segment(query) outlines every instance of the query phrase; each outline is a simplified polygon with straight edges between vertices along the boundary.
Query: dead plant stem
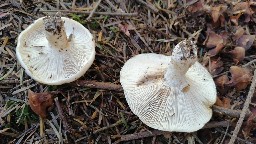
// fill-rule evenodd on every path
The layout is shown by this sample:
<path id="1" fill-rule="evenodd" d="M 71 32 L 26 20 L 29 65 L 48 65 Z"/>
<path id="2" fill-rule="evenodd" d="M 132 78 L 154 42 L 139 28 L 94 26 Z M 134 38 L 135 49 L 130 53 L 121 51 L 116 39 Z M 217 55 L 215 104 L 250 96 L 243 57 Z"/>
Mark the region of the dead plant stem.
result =
<path id="1" fill-rule="evenodd" d="M 246 115 L 246 113 L 249 107 L 249 105 L 253 96 L 255 90 L 256 80 L 256 70 L 254 70 L 254 74 L 250 88 L 245 102 L 244 105 L 244 106 L 240 115 L 240 117 L 237 123 L 234 132 L 233 130 L 233 135 L 232 135 L 230 140 L 228 144 L 234 144 L 235 141 L 239 132 L 244 119 Z"/>
<path id="2" fill-rule="evenodd" d="M 129 13 L 117 12 L 112 13 L 114 12 L 94 12 L 95 15 L 102 15 L 117 16 L 137 16 L 138 14 L 137 12 L 133 13 Z M 65 10 L 39 10 L 42 12 L 57 12 L 72 13 L 78 13 L 85 14 L 89 14 L 92 12 L 85 11 L 81 11 Z"/>
<path id="3" fill-rule="evenodd" d="M 90 20 L 90 19 L 93 15 L 101 2 L 101 0 L 98 0 L 97 4 L 95 5 L 93 9 L 90 13 L 86 20 Z"/>

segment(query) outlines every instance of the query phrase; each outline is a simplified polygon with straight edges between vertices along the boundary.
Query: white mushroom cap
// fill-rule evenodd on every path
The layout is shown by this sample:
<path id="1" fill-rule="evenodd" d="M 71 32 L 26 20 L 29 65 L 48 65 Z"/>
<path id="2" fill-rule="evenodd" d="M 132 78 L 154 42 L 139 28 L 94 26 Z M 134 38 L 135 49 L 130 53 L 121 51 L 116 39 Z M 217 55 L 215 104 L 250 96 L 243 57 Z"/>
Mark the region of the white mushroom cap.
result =
<path id="1" fill-rule="evenodd" d="M 187 40 L 181 42 L 175 47 L 171 56 L 167 56 L 159 54 L 149 53 L 151 54 L 140 54 L 128 60 L 123 67 L 120 73 L 120 81 L 124 91 L 125 97 L 130 108 L 133 113 L 138 116 L 141 121 L 150 127 L 165 131 L 188 132 L 196 131 L 203 127 L 210 119 L 212 115 L 212 111 L 210 107 L 216 102 L 216 89 L 215 84 L 211 76 L 208 72 L 197 60 L 197 50 L 195 44 Z"/>
<path id="2" fill-rule="evenodd" d="M 18 43 L 16 48 L 16 52 L 17 58 L 21 65 L 25 70 L 27 74 L 37 81 L 41 83 L 52 85 L 58 85 L 71 82 L 77 79 L 83 75 L 89 68 L 92 64 L 94 60 L 95 56 L 95 45 L 92 34 L 84 26 L 77 22 L 71 19 L 65 17 L 61 17 L 57 15 L 54 17 L 43 17 L 38 19 L 21 33 L 18 38 Z"/>

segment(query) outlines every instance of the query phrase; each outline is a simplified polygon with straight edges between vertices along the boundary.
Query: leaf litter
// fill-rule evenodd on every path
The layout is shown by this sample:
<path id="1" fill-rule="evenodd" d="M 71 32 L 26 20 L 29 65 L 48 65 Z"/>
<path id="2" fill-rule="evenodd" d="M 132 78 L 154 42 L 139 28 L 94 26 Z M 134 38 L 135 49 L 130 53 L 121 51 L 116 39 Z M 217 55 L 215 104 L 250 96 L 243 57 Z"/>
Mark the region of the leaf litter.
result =
<path id="1" fill-rule="evenodd" d="M 139 0 L 124 1 L 112 0 L 100 1 L 96 0 L 80 1 L 24 1 L 5 0 L 0 2 L 0 55 L 0 134 L 1 142 L 26 143 L 26 142 L 35 143 L 43 142 L 54 143 L 146 143 L 186 143 L 187 139 L 196 143 L 229 142 L 233 131 L 247 97 L 255 68 L 256 51 L 255 46 L 256 16 L 255 18 L 256 2 L 252 0 L 245 1 L 186 0 L 181 1 L 173 0 L 151 0 L 147 1 Z M 154 130 L 141 123 L 136 116 L 132 114 L 125 100 L 119 81 L 119 72 L 124 62 L 136 54 L 153 52 L 170 55 L 173 46 L 185 38 L 191 38 L 196 39 L 200 54 L 199 60 L 206 66 L 214 78 L 218 92 L 217 108 L 214 108 L 213 117 L 209 123 L 212 127 L 203 129 L 192 135 L 188 135 L 184 133 L 168 133 Z M 96 59 L 93 65 L 85 75 L 77 82 L 60 86 L 48 86 L 37 83 L 27 76 L 16 60 L 15 55 L 16 39 L 19 33 L 37 18 L 55 13 L 57 8 L 61 10 L 63 16 L 71 17 L 87 27 L 94 34 L 97 45 L 96 50 Z M 236 138 L 238 143 L 256 143 L 255 128 L 255 111 L 256 103 L 252 100 L 245 118 L 243 125 Z M 42 106 L 52 106 L 51 111 L 39 110 L 28 107 L 30 102 L 28 88 L 40 95 L 46 94 L 50 101 Z M 46 120 L 41 123 L 44 127 L 38 127 L 40 119 L 38 115 L 44 116 Z M 91 19 L 86 20 L 89 14 Z M 216 114 L 221 112 L 224 116 Z"/>

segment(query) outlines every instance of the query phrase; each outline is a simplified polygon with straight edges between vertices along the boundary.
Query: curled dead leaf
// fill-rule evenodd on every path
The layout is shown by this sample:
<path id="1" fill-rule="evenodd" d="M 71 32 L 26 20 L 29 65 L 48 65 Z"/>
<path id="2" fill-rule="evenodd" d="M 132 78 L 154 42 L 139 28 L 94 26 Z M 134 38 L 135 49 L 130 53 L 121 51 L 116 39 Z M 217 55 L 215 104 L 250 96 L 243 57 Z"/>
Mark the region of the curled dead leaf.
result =
<path id="1" fill-rule="evenodd" d="M 230 99 L 225 97 L 221 98 L 218 96 L 217 95 L 217 99 L 215 105 L 225 108 L 228 108 L 228 110 L 231 106 L 230 102 L 232 101 Z"/>
<path id="2" fill-rule="evenodd" d="M 204 10 L 204 1 L 202 0 L 200 0 L 196 2 L 195 3 L 188 6 L 187 10 L 192 13 L 193 13 Z M 187 3 L 191 2 L 189 1 L 185 2 Z"/>
<path id="3" fill-rule="evenodd" d="M 238 20 L 242 14 L 237 14 L 239 15 L 230 16 L 230 21 L 237 26 L 239 25 L 238 22 Z"/>
<path id="4" fill-rule="evenodd" d="M 233 60 L 236 64 L 242 61 L 243 61 L 243 60 L 245 56 L 245 49 L 242 47 L 236 47 L 228 53 L 232 54 Z"/>
<path id="5" fill-rule="evenodd" d="M 249 69 L 236 66 L 231 66 L 230 68 L 230 72 L 232 76 L 230 81 L 226 84 L 229 86 L 234 86 L 238 92 L 239 91 L 244 89 L 251 83 L 252 75 L 252 74 Z"/>
<path id="6" fill-rule="evenodd" d="M 223 75 L 219 77 L 218 77 L 214 80 L 219 92 L 222 94 L 226 93 L 228 90 L 226 86 L 225 88 L 225 85 L 229 80 L 228 76 L 226 75 L 227 74 Z"/>
<path id="7" fill-rule="evenodd" d="M 236 15 L 243 15 L 241 14 L 245 15 L 245 22 L 249 22 L 250 20 L 251 15 L 254 13 L 250 7 L 250 3 L 248 2 L 240 2 L 236 4 L 235 5 L 233 9 L 233 14 Z"/>
<path id="8" fill-rule="evenodd" d="M 246 51 L 247 50 L 252 46 L 252 45 L 255 40 L 255 35 L 242 35 L 236 42 L 237 45 L 241 47 L 244 47 Z"/>
<path id="9" fill-rule="evenodd" d="M 47 109 L 51 107 L 52 105 L 53 107 L 53 99 L 52 94 L 48 93 L 49 92 L 39 93 L 34 93 L 33 91 L 29 90 L 28 91 L 29 104 L 31 108 L 35 113 L 43 118 L 46 118 L 47 114 Z"/>
<path id="10" fill-rule="evenodd" d="M 118 24 L 118 26 L 120 30 L 121 31 L 126 35 L 127 35 L 129 38 L 130 34 L 129 30 L 133 30 L 134 28 L 130 25 L 126 23 L 124 24 L 119 23 L 121 24 Z"/>
<path id="11" fill-rule="evenodd" d="M 214 49 L 209 50 L 207 54 L 210 56 L 214 56 L 218 54 L 224 47 L 223 43 L 218 44 Z"/>
<path id="12" fill-rule="evenodd" d="M 219 77 L 214 80 L 216 85 L 217 86 L 221 88 L 224 88 L 224 86 L 229 80 L 227 75 L 223 75 Z"/>
<path id="13" fill-rule="evenodd" d="M 233 38 L 235 41 L 239 39 L 244 33 L 245 32 L 244 28 L 240 27 L 239 26 L 236 30 L 235 34 L 234 34 Z"/>
<path id="14" fill-rule="evenodd" d="M 209 71 L 213 76 L 221 73 L 224 68 L 223 67 L 223 63 L 220 59 L 219 57 L 217 60 L 211 60 L 209 66 L 208 67 Z"/>
<path id="15" fill-rule="evenodd" d="M 223 37 L 210 30 L 207 32 L 207 37 L 205 41 L 204 40 L 204 45 L 208 48 L 213 48 L 220 44 L 223 44 L 224 42 L 223 38 L 221 38 Z"/>
<path id="16" fill-rule="evenodd" d="M 255 129 L 256 129 L 256 121 L 255 123 L 256 117 L 256 113 L 252 113 L 247 120 L 245 125 L 243 129 L 242 128 L 242 132 L 245 138 L 248 139 L 250 136 L 250 132 Z"/>
<path id="17" fill-rule="evenodd" d="M 227 6 L 223 5 L 217 5 L 219 6 L 212 7 L 211 11 L 211 15 L 214 23 L 216 23 L 219 19 L 219 18 L 223 13 L 224 12 L 227 10 Z"/>

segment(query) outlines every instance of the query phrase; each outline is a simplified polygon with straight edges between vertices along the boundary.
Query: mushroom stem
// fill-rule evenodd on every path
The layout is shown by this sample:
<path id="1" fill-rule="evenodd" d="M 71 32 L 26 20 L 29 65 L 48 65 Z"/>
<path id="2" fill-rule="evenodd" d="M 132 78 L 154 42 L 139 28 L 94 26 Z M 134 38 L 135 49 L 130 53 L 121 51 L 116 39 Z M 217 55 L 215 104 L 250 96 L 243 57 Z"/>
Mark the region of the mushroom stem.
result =
<path id="1" fill-rule="evenodd" d="M 45 32 L 46 37 L 50 45 L 54 46 L 55 47 L 60 49 L 64 49 L 68 47 L 68 39 L 65 30 L 64 25 L 64 21 L 60 19 L 62 18 L 58 12 L 55 16 L 48 16 L 43 19 L 44 22 Z"/>
<path id="2" fill-rule="evenodd" d="M 164 76 L 164 79 L 167 84 L 168 85 L 172 87 L 179 87 L 183 88 L 187 86 L 189 84 L 186 82 L 186 78 L 185 75 L 189 69 L 197 60 L 197 48 L 194 42 L 187 40 L 181 42 L 177 45 L 175 47 L 173 50 L 170 63 Z"/>

